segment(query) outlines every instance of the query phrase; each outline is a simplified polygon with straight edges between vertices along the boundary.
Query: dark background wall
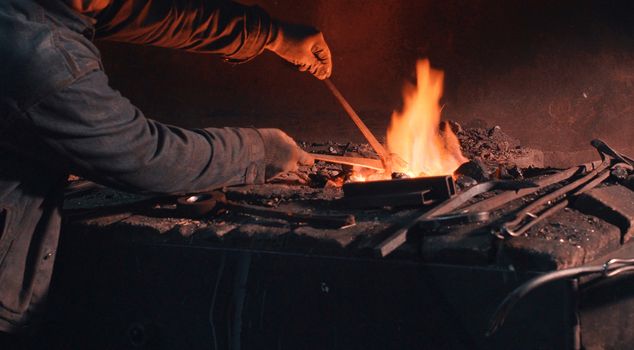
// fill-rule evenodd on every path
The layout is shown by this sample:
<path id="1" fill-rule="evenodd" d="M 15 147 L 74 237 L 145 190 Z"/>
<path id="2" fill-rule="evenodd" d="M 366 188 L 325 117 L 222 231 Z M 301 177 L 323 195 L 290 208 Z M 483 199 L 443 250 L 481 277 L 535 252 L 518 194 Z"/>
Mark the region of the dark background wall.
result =
<path id="1" fill-rule="evenodd" d="M 401 106 L 403 81 L 412 80 L 416 58 L 431 58 L 432 65 L 445 71 L 444 118 L 456 120 L 467 125 L 498 125 L 525 144 L 552 151 L 574 152 L 588 150 L 590 138 L 601 137 L 617 147 L 632 153 L 634 101 L 634 11 L 631 1 L 571 1 L 403 0 L 397 1 L 335 0 L 294 1 L 290 0 L 250 0 L 243 3 L 259 4 L 279 19 L 315 25 L 324 32 L 334 54 L 333 80 L 376 133 L 383 136 L 392 111 Z M 100 46 L 112 83 L 152 118 L 185 126 L 239 126 L 278 127 L 303 140 L 346 140 L 361 141 L 361 137 L 322 83 L 306 74 L 299 74 L 269 52 L 246 64 L 231 66 L 214 57 L 154 48 L 102 42 Z"/>

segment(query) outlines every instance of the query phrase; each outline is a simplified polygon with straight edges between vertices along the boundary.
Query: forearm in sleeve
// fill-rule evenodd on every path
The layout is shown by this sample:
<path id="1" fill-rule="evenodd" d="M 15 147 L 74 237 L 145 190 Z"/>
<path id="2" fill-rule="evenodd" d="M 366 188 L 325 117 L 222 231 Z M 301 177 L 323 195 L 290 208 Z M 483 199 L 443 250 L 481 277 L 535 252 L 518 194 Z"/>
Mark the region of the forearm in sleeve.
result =
<path id="1" fill-rule="evenodd" d="M 242 61 L 250 59 L 261 53 L 275 31 L 269 16 L 257 6 L 246 6 L 231 1 L 215 0 L 185 0 L 181 1 L 161 0 L 116 0 L 97 16 L 97 30 L 98 38 L 133 43 L 180 49 L 194 52 L 219 54 L 232 61 Z"/>
<path id="2" fill-rule="evenodd" d="M 103 72 L 95 71 L 83 77 L 63 90 L 45 99 L 28 111 L 28 115 L 38 135 L 81 174 L 97 181 L 128 190 L 157 193 L 185 193 L 247 183 L 259 183 L 264 181 L 264 143 L 256 130 L 235 128 L 189 130 L 164 124 L 145 118 L 140 110 L 107 85 L 107 78 Z"/>

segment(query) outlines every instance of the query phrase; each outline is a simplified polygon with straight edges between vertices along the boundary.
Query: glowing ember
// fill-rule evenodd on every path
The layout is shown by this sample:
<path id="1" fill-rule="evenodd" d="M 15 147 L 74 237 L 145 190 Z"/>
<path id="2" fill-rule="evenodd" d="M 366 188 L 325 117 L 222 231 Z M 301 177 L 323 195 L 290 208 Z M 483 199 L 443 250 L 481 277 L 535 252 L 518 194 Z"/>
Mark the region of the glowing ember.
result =
<path id="1" fill-rule="evenodd" d="M 468 161 L 461 153 L 458 139 L 448 126 L 440 131 L 440 117 L 442 108 L 439 104 L 443 88 L 443 72 L 430 68 L 429 60 L 418 60 L 416 67 L 417 86 L 407 85 L 404 92 L 404 106 L 402 112 L 394 112 L 387 134 L 387 147 L 390 152 L 398 155 L 407 162 L 407 169 L 396 169 L 412 177 L 443 175 L 451 174 L 463 163 Z"/>
<path id="2" fill-rule="evenodd" d="M 349 178 L 350 181 L 355 182 L 373 181 L 380 180 L 386 180 L 391 178 L 391 174 L 388 174 L 381 171 L 380 172 L 375 170 L 359 167 L 353 167 L 353 170 Z"/>

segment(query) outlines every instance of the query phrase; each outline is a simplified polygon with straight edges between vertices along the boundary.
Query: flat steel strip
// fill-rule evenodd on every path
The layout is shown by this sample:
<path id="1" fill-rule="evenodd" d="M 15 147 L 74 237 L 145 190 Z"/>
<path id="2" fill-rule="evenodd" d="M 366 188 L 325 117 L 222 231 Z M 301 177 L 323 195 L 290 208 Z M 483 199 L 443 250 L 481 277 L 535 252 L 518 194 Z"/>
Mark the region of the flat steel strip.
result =
<path id="1" fill-rule="evenodd" d="M 310 154 L 315 160 L 319 160 L 332 163 L 356 166 L 377 170 L 385 170 L 383 164 L 380 160 L 367 158 L 342 156 L 330 155 L 312 153 Z"/>

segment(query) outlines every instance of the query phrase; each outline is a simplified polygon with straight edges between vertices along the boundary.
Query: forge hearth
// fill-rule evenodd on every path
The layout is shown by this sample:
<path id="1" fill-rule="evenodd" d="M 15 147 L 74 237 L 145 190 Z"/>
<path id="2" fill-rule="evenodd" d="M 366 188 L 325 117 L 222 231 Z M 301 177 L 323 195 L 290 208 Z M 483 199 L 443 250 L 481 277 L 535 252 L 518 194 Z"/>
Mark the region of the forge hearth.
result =
<path id="1" fill-rule="evenodd" d="M 499 239 L 493 231 L 499 226 L 488 224 L 504 222 L 509 215 L 545 193 L 563 186 L 565 181 L 533 189 L 529 187 L 545 181 L 559 171 L 543 168 L 543 156 L 539 150 L 525 148 L 498 127 L 487 129 L 464 129 L 456 123 L 448 123 L 461 140 L 463 152 L 471 158 L 471 170 L 456 175 L 458 190 L 450 175 L 419 179 L 404 179 L 350 183 L 349 177 L 355 170 L 349 166 L 320 162 L 283 177 L 270 184 L 243 186 L 223 189 L 224 197 L 239 207 L 220 210 L 201 218 L 183 218 L 172 199 L 144 197 L 119 192 L 106 188 L 67 199 L 66 209 L 72 218 L 70 225 L 88 230 L 109 231 L 141 230 L 144 235 L 131 235 L 130 240 L 145 239 L 158 242 L 198 241 L 239 248 L 274 249 L 292 251 L 307 249 L 311 252 L 331 253 L 355 256 L 374 256 L 372 248 L 388 237 L 391 229 L 434 207 L 477 183 L 469 174 L 481 181 L 499 181 L 519 184 L 517 191 L 526 191 L 526 195 L 516 198 L 512 187 L 488 191 L 471 199 L 461 207 L 469 209 L 469 205 L 502 194 L 507 197 L 502 206 L 493 206 L 484 213 L 472 213 L 471 217 L 486 214 L 487 222 L 471 222 L 467 219 L 447 220 L 430 225 L 431 219 L 410 229 L 410 242 L 394 253 L 398 256 L 419 259 L 428 262 L 512 266 L 517 269 L 545 271 L 576 266 L 593 261 L 613 251 L 629 240 L 633 213 L 631 206 L 634 196 L 631 190 L 611 181 L 582 196 L 578 205 L 568 207 L 517 237 Z M 283 219 L 240 210 L 240 204 L 305 215 L 332 216 L 354 216 L 355 224 L 342 228 L 325 229 Z M 313 153 L 318 153 L 376 158 L 376 153 L 366 144 L 314 144 L 302 143 L 303 147 Z M 483 202 L 474 206 L 476 212 L 481 212 Z M 574 175 L 575 168 L 567 171 Z"/>
<path id="2" fill-rule="evenodd" d="M 594 263 L 634 250 L 630 242 L 634 195 L 626 178 L 619 180 L 609 174 L 592 190 L 565 198 L 574 202 L 517 236 L 504 235 L 498 228 L 518 211 L 546 194 L 563 189 L 601 167 L 601 160 L 565 170 L 544 168 L 541 151 L 525 148 L 498 129 L 464 129 L 454 124 L 465 154 L 470 155 L 471 172 L 456 173 L 456 184 L 451 176 L 433 178 L 448 197 L 425 201 L 428 190 L 398 185 L 425 182 L 414 179 L 388 180 L 388 188 L 374 188 L 375 182 L 349 184 L 352 167 L 320 162 L 268 184 L 222 188 L 227 200 L 237 204 L 203 217 L 187 218 L 178 210 L 175 198 L 145 197 L 104 188 L 71 195 L 67 199 L 66 246 L 69 263 L 61 268 L 60 277 L 77 275 L 72 246 L 92 242 L 92 248 L 80 254 L 96 256 L 91 262 L 102 275 L 121 270 L 155 289 L 174 288 L 174 283 L 190 287 L 192 293 L 178 292 L 189 311 L 183 315 L 176 306 L 165 306 L 170 317 L 144 314 L 145 297 L 127 296 L 125 282 L 118 287 L 116 298 L 142 316 L 120 316 L 122 325 L 173 333 L 192 315 L 205 318 L 212 312 L 223 321 L 223 312 L 208 303 L 218 282 L 235 294 L 219 295 L 227 305 L 241 305 L 239 294 L 246 298 L 244 324 L 238 325 L 247 339 L 256 339 L 265 334 L 254 330 L 267 328 L 266 335 L 287 330 L 286 344 L 301 344 L 301 329 L 312 329 L 319 333 L 328 319 L 346 334 L 320 334 L 326 348 L 330 341 L 366 348 L 370 343 L 402 348 L 423 344 L 435 347 L 455 341 L 455 348 L 533 348 L 545 345 L 561 348 L 569 344 L 570 314 L 577 294 L 565 283 L 556 283 L 516 310 L 498 336 L 485 339 L 487 321 L 508 291 L 536 274 Z M 306 215 L 354 216 L 354 225 L 330 229 L 239 210 L 241 204 Z M 367 144 L 301 143 L 306 150 L 315 153 L 376 158 L 376 154 Z M 454 210 L 420 221 L 413 221 L 486 184 L 493 184 L 485 193 L 468 199 Z M 369 205 L 369 198 L 393 195 L 397 188 L 420 195 L 406 205 Z M 376 251 L 404 223 L 411 223 L 403 244 L 383 259 Z M 382 339 L 366 338 L 352 324 L 388 329 Z M 517 343 L 517 334 L 526 322 L 537 322 L 532 339 Z M 439 321 L 446 330 L 458 324 L 464 334 L 458 340 L 436 328 Z M 302 311 L 282 313 L 299 319 L 292 321 L 274 310 L 288 308 L 291 300 Z M 106 290 L 114 288 L 94 280 L 91 267 L 84 282 Z M 196 272 L 201 264 L 213 266 L 217 280 L 210 279 L 202 271 Z M 258 317 L 283 323 L 273 326 L 259 324 Z M 605 316 L 595 313 L 585 321 L 591 325 Z M 585 344 L 604 344 L 604 338 L 596 336 Z M 195 334 L 208 334 L 210 328 L 198 327 Z M 159 298 L 162 292 L 154 290 L 144 293 Z M 109 318 L 114 317 L 109 309 L 99 311 Z M 65 293 L 53 297 L 68 303 Z M 367 198 L 352 206 L 350 199 Z M 463 213 L 460 208 L 474 208 L 473 212 Z M 110 303 L 111 291 L 102 296 Z M 243 284 L 250 286 L 243 292 L 238 292 Z M 420 295 L 417 300 L 405 295 Z M 446 309 L 457 308 L 453 314 Z"/>

